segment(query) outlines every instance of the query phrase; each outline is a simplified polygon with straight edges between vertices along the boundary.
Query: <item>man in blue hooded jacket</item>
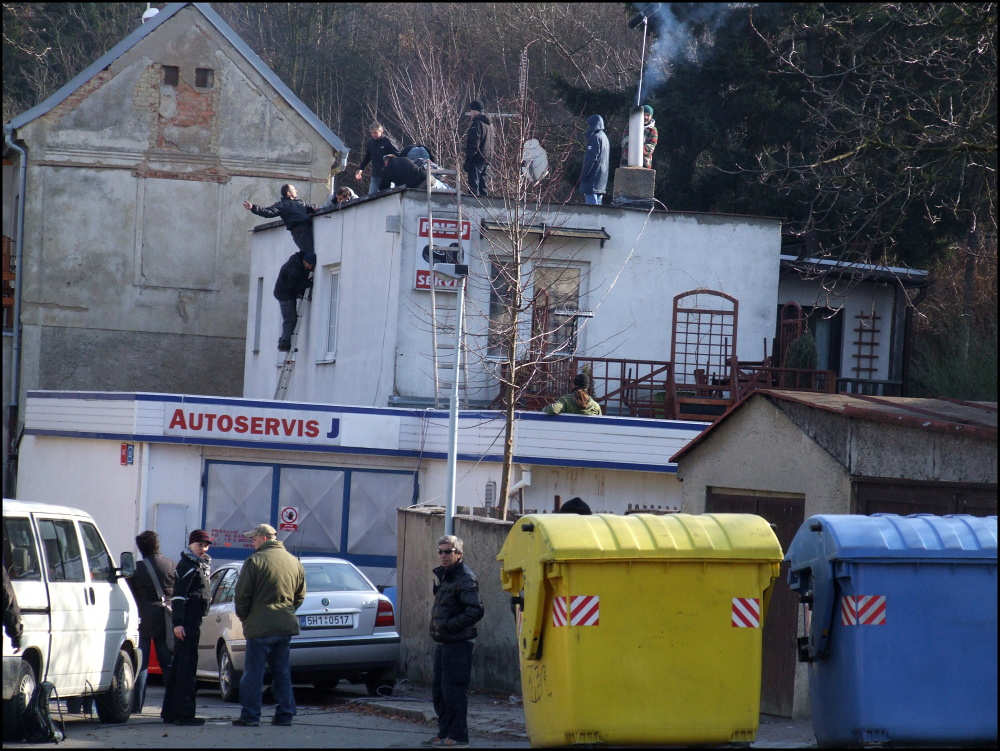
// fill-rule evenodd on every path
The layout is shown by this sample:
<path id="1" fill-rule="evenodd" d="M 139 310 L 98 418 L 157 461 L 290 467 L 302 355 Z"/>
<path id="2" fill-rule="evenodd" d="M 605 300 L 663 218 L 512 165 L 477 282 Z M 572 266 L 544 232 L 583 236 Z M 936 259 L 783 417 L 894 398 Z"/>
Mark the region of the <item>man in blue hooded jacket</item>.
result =
<path id="1" fill-rule="evenodd" d="M 588 205 L 601 205 L 606 191 L 609 169 L 609 142 L 604 129 L 604 123 L 602 115 L 590 115 L 587 121 L 588 128 L 586 136 L 586 150 L 580 180 L 579 189 Z"/>

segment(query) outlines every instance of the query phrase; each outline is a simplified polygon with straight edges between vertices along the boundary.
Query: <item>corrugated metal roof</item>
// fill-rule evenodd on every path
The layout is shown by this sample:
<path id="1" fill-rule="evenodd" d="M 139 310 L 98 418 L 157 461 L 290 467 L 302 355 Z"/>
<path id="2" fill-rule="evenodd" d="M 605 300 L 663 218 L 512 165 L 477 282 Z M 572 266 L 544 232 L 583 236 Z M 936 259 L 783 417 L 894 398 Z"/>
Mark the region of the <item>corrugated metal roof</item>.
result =
<path id="1" fill-rule="evenodd" d="M 945 398 L 879 397 L 856 394 L 837 394 L 771 389 L 761 389 L 751 393 L 679 451 L 671 457 L 671 462 L 675 462 L 705 440 L 735 412 L 751 399 L 760 398 L 789 402 L 859 420 L 887 423 L 993 441 L 997 440 L 997 402 L 970 402 Z"/>
<path id="2" fill-rule="evenodd" d="M 788 254 L 780 254 L 780 266 L 800 271 L 806 271 L 814 273 L 833 273 L 859 274 L 866 278 L 893 280 L 898 280 L 912 284 L 926 284 L 928 280 L 928 274 L 927 270 L 843 261 L 836 259 L 814 258 L 801 258 L 797 256 Z"/>
<path id="3" fill-rule="evenodd" d="M 349 149 L 335 133 L 313 113 L 214 10 L 206 3 L 170 3 L 150 20 L 140 25 L 111 49 L 42 102 L 11 120 L 3 127 L 8 131 L 14 131 L 50 111 L 66 99 L 74 92 L 174 16 L 181 10 L 189 5 L 197 9 L 212 25 L 286 101 L 299 115 L 339 153 L 341 163 L 345 164 Z"/>

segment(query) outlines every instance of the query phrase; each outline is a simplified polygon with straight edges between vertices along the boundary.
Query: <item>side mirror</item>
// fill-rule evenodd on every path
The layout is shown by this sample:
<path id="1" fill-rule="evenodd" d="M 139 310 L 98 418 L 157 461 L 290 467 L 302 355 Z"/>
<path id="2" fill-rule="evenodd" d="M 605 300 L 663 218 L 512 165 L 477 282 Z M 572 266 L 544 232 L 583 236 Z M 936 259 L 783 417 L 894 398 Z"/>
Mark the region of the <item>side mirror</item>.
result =
<path id="1" fill-rule="evenodd" d="M 386 589 L 386 585 L 382 584 L 380 584 L 376 587 L 379 593 L 384 593 L 385 589 Z"/>
<path id="2" fill-rule="evenodd" d="M 121 554 L 120 565 L 116 578 L 130 578 L 135 574 L 136 568 L 134 553 L 126 551 Z"/>

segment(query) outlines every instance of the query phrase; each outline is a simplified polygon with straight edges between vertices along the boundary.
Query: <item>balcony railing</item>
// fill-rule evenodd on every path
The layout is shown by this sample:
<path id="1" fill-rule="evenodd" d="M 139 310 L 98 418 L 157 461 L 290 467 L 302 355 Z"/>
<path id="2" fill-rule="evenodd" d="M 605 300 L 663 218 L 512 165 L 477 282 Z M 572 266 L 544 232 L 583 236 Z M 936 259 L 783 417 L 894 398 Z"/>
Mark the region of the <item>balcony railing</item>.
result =
<path id="1" fill-rule="evenodd" d="M 732 357 L 726 372 L 720 374 L 694 370 L 692 383 L 677 383 L 672 362 L 579 356 L 517 364 L 515 383 L 518 395 L 517 405 L 519 409 L 538 410 L 572 390 L 573 377 L 579 372 L 589 372 L 592 383 L 591 394 L 606 414 L 669 419 L 715 419 L 738 400 L 760 387 L 828 393 L 835 393 L 840 382 L 852 379 L 838 379 L 833 371 L 773 367 L 767 362 L 739 362 Z M 505 383 L 510 382 L 507 366 L 502 366 L 501 373 Z M 503 388 L 492 406 L 501 406 L 504 392 Z"/>

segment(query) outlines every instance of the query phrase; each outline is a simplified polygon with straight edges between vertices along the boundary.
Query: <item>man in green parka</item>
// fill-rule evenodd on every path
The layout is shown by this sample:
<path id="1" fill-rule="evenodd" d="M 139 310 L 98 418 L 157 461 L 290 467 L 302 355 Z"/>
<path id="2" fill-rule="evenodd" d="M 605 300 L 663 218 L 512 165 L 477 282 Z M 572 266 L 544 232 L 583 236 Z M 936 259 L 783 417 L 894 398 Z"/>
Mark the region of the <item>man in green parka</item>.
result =
<path id="1" fill-rule="evenodd" d="M 579 414 L 591 416 L 602 416 L 601 406 L 589 395 L 590 381 L 586 374 L 582 373 L 575 376 L 573 386 L 574 392 L 561 396 L 557 401 L 544 407 L 543 412 L 554 415 L 563 414 Z"/>
<path id="2" fill-rule="evenodd" d="M 252 540 L 255 551 L 241 568 L 235 591 L 235 613 L 242 623 L 246 642 L 245 666 L 239 689 L 239 697 L 242 707 L 241 715 L 233 725 L 255 727 L 260 725 L 263 679 L 265 667 L 269 662 L 276 708 L 271 724 L 289 726 L 296 711 L 291 681 L 290 656 L 290 638 L 300 632 L 296 611 L 305 598 L 305 574 L 301 562 L 289 553 L 276 537 L 276 530 L 268 524 L 261 524 L 242 534 Z"/>

